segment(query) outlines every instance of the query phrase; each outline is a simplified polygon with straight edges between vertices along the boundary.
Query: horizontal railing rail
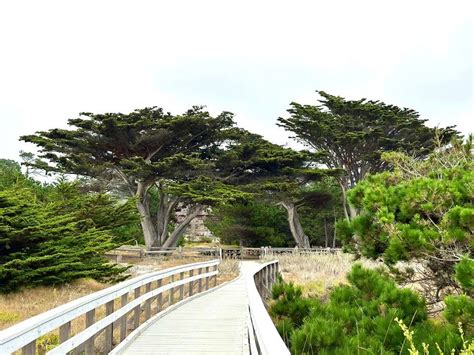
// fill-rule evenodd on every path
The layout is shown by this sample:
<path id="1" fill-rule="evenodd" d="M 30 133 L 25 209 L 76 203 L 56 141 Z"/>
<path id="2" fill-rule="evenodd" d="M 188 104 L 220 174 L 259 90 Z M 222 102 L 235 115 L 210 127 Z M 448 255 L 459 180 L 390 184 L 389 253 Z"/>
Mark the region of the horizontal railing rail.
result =
<path id="1" fill-rule="evenodd" d="M 253 275 L 250 275 L 247 279 L 247 287 L 249 303 L 249 332 L 248 336 L 249 340 L 251 354 L 274 355 L 272 354 L 289 355 L 289 351 L 274 325 L 266 309 L 263 299 L 269 297 L 272 286 L 276 281 L 278 274 L 278 260 L 263 264 Z"/>
<path id="2" fill-rule="evenodd" d="M 94 354 L 94 341 L 100 334 L 104 334 L 104 344 L 103 349 L 107 352 L 111 350 L 113 346 L 125 339 L 128 331 L 135 329 L 154 314 L 159 312 L 176 301 L 208 289 L 212 281 L 216 287 L 219 259 L 179 266 L 139 276 L 95 293 L 83 297 L 26 320 L 0 332 L 0 354 L 8 354 L 21 349 L 23 355 L 36 354 L 37 348 L 37 339 L 46 334 L 59 329 L 59 344 L 47 354 L 64 354 L 72 350 L 83 351 L 87 354 Z M 85 315 L 85 328 L 76 334 L 71 335 L 71 322 Z M 96 321 L 96 309 L 105 305 L 105 317 Z M 118 329 L 117 340 L 114 344 L 114 329 Z M 134 299 L 128 300 L 131 292 Z M 152 302 L 156 303 L 152 310 Z M 186 291 L 184 285 L 189 285 Z M 117 304 L 119 308 L 114 309 Z"/>
<path id="3" fill-rule="evenodd" d="M 183 257 L 185 251 L 193 251 L 205 256 L 214 257 L 221 259 L 254 259 L 263 258 L 267 256 L 272 256 L 291 253 L 294 254 L 335 254 L 341 252 L 342 248 L 322 247 L 301 248 L 295 247 L 291 248 L 275 247 L 268 246 L 259 248 L 231 246 L 221 247 L 215 245 L 210 247 L 194 247 L 189 249 L 178 247 L 161 248 L 157 247 L 153 247 L 149 250 L 135 247 L 121 247 L 107 253 L 108 256 L 115 257 L 115 262 L 121 262 L 124 257 L 129 257 L 134 256 L 141 258 L 148 256 L 168 256 L 177 254 L 179 257 Z M 120 254 L 120 252 L 129 252 L 127 255 Z"/>
<path id="4" fill-rule="evenodd" d="M 261 257 L 278 255 L 281 254 L 290 254 L 288 253 L 297 254 L 334 254 L 342 252 L 342 248 L 321 247 L 303 248 L 294 247 L 294 248 L 269 247 L 268 247 L 261 247 L 261 254 L 260 252 Z"/>

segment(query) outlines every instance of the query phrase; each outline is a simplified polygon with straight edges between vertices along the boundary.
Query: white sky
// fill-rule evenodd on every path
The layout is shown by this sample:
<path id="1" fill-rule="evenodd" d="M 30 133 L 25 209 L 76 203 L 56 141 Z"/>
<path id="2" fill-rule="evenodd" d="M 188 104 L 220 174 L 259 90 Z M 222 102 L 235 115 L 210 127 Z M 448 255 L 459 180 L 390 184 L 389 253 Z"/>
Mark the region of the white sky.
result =
<path id="1" fill-rule="evenodd" d="M 18 142 L 18 136 L 65 125 L 67 118 L 76 118 L 79 112 L 128 112 L 136 108 L 156 105 L 174 113 L 181 113 L 192 105 L 206 105 L 213 114 L 223 110 L 234 112 L 239 125 L 280 144 L 289 142 L 286 132 L 275 126 L 277 117 L 284 115 L 291 101 L 310 104 L 317 101 L 316 89 L 353 99 L 368 98 L 415 109 L 433 125 L 456 125 L 465 134 L 474 132 L 473 97 L 473 12 L 468 1 L 283 1 L 139 1 L 43 1 L 0 0 L 0 158 L 17 159 L 19 149 L 33 150 L 31 146 Z"/>

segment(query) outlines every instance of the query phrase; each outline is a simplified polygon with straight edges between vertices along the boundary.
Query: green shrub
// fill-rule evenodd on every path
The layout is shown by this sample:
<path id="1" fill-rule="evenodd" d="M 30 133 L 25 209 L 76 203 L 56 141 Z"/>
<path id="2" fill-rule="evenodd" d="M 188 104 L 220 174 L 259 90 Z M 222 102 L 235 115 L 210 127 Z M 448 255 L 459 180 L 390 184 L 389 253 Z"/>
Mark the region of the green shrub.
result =
<path id="1" fill-rule="evenodd" d="M 107 196 L 98 194 L 81 194 L 76 183 L 59 182 L 48 196 L 50 200 L 40 201 L 32 189 L 14 186 L 0 192 L 0 292 L 11 292 L 23 287 L 65 283 L 80 278 L 89 277 L 101 281 L 118 281 L 124 278 L 121 274 L 126 268 L 110 264 L 104 256 L 105 252 L 118 246 L 119 242 L 114 239 L 111 229 L 120 226 L 127 221 L 128 207 L 117 203 Z"/>
<path id="2" fill-rule="evenodd" d="M 305 319 L 310 313 L 312 308 L 316 306 L 316 300 L 302 297 L 302 289 L 296 286 L 292 283 L 286 284 L 281 278 L 273 285 L 272 292 L 272 299 L 274 300 L 269 309 L 270 316 L 274 319 L 277 329 L 288 346 L 290 346 L 290 337 L 295 328 L 301 327 Z"/>
<path id="3" fill-rule="evenodd" d="M 455 268 L 455 274 L 456 278 L 463 289 L 470 294 L 474 294 L 474 259 L 465 256 L 457 264 Z"/>
<path id="4" fill-rule="evenodd" d="M 474 300 L 466 295 L 461 295 L 459 296 L 449 296 L 444 299 L 446 306 L 443 314 L 447 321 L 449 321 L 453 326 L 457 326 L 460 322 L 467 336 L 474 337 Z"/>
<path id="5" fill-rule="evenodd" d="M 272 291 L 274 302 L 268 311 L 275 321 L 278 330 L 294 354 L 406 354 L 409 350 L 402 330 L 395 318 L 408 325 L 413 332 L 412 341 L 414 347 L 422 352 L 423 342 L 432 345 L 432 349 L 436 349 L 435 343 L 447 354 L 453 349 L 462 349 L 462 340 L 455 324 L 459 321 L 468 323 L 469 318 L 473 319 L 467 298 L 459 300 L 446 300 L 451 313 L 443 320 L 436 322 L 428 319 L 425 301 L 414 291 L 398 288 L 394 281 L 382 270 L 369 270 L 356 263 L 348 275 L 349 285 L 341 285 L 332 290 L 327 301 L 323 303 L 316 299 L 302 297 L 301 287 L 279 281 L 275 284 Z"/>
<path id="6" fill-rule="evenodd" d="M 461 289 L 472 297 L 474 282 L 474 263 L 473 256 L 474 240 L 472 233 L 474 226 L 474 209 L 473 200 L 474 176 L 473 141 L 471 136 L 464 142 L 455 139 L 449 147 L 441 147 L 430 154 L 427 159 L 415 159 L 400 153 L 385 153 L 382 159 L 393 166 L 393 171 L 369 175 L 348 192 L 348 198 L 359 214 L 349 221 L 341 221 L 338 226 L 338 234 L 343 242 L 345 250 L 374 259 L 381 258 L 391 267 L 395 267 L 398 261 L 423 260 L 423 278 L 412 278 L 412 274 L 399 272 L 399 277 L 405 281 L 421 283 L 426 292 L 424 296 L 432 303 L 441 301 L 440 294 L 455 293 Z"/>

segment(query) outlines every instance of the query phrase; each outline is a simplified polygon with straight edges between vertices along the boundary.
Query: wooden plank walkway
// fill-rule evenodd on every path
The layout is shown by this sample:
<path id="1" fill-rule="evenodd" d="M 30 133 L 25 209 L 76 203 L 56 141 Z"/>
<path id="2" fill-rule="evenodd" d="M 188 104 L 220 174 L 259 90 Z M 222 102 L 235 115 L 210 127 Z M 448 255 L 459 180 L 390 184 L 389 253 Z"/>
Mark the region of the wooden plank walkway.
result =
<path id="1" fill-rule="evenodd" d="M 122 350 L 119 354 L 145 354 L 149 355 L 180 354 L 249 354 L 248 333 L 248 300 L 246 278 L 260 264 L 252 261 L 243 261 L 241 267 L 241 275 L 235 280 L 219 288 L 192 300 L 160 318 L 145 329 Z"/>

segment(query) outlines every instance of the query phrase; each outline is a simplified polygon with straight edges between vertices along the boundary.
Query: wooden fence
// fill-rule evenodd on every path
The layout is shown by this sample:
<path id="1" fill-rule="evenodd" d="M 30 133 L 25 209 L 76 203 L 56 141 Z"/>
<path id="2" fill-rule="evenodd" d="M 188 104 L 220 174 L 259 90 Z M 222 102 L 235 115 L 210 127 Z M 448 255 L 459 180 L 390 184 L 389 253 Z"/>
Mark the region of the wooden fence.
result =
<path id="1" fill-rule="evenodd" d="M 208 261 L 180 266 L 140 276 L 78 299 L 31 318 L 0 332 L 0 355 L 9 354 L 20 349 L 23 355 L 35 355 L 38 349 L 37 341 L 41 336 L 54 331 L 59 331 L 59 345 L 52 349 L 46 354 L 65 354 L 73 350 L 77 353 L 94 354 L 98 340 L 103 341 L 101 348 L 106 353 L 126 338 L 129 332 L 137 328 L 152 316 L 162 311 L 165 307 L 192 295 L 216 286 L 219 260 Z M 71 323 L 79 318 L 85 320 L 85 328 L 72 336 Z M 102 306 L 105 310 L 105 316 L 101 319 L 96 319 L 96 310 Z"/>
<path id="2" fill-rule="evenodd" d="M 290 353 L 284 342 L 275 327 L 265 307 L 264 300 L 270 296 L 272 286 L 276 281 L 278 273 L 278 261 L 276 260 L 264 264 L 253 274 L 247 278 L 247 288 L 249 304 L 249 318 L 248 333 L 250 349 L 250 354 L 274 355 L 272 354 L 289 355 Z"/>
<path id="3" fill-rule="evenodd" d="M 284 254 L 334 254 L 342 251 L 342 248 L 325 248 L 321 247 L 305 248 L 285 248 L 263 247 L 258 248 L 244 247 L 197 247 L 189 249 L 205 256 L 215 257 L 221 259 L 260 259 L 269 256 L 274 256 Z M 114 256 L 116 262 L 121 262 L 123 255 L 117 252 L 124 252 L 131 256 L 142 258 L 146 256 L 174 256 L 183 257 L 185 248 L 180 247 L 172 248 L 153 248 L 150 250 L 145 250 L 141 248 L 133 247 L 121 247 L 107 253 L 108 256 Z"/>

